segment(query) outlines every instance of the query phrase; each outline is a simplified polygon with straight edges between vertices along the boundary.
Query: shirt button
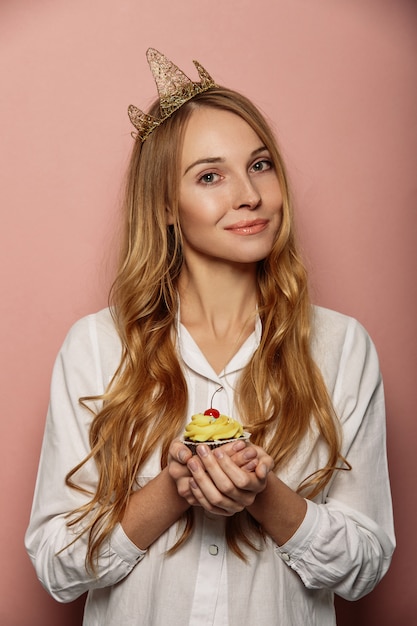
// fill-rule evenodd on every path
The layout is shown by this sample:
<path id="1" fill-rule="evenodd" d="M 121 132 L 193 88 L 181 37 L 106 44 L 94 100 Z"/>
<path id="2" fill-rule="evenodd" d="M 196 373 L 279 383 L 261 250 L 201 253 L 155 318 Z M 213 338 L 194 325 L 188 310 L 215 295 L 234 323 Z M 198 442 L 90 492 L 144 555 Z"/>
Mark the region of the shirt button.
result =
<path id="1" fill-rule="evenodd" d="M 210 555 L 215 556 L 218 554 L 219 550 L 217 545 L 213 544 L 211 545 L 210 545 L 208 550 Z"/>
<path id="2" fill-rule="evenodd" d="M 289 554 L 285 552 L 281 552 L 280 555 L 281 559 L 286 562 L 288 562 L 292 559 L 291 558 Z"/>

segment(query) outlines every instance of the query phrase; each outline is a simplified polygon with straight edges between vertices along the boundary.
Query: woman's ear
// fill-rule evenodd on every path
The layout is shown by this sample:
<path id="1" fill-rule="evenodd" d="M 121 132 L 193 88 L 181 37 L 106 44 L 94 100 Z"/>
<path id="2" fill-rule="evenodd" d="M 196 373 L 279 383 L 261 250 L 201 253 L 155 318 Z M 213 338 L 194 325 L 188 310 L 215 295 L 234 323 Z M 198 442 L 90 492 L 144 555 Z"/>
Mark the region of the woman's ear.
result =
<path id="1" fill-rule="evenodd" d="M 166 222 L 167 225 L 173 225 L 175 220 L 171 209 L 167 206 L 165 210 Z"/>

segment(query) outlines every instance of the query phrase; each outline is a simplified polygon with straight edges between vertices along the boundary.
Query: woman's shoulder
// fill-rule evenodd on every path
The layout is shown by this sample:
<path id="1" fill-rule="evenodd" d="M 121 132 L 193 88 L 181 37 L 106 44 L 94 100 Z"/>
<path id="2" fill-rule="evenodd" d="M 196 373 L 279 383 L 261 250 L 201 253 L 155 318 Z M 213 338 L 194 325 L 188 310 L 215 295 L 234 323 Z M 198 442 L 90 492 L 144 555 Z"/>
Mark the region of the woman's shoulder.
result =
<path id="1" fill-rule="evenodd" d="M 333 340 L 339 340 L 344 342 L 348 334 L 352 333 L 356 335 L 365 337 L 369 336 L 367 332 L 357 319 L 353 317 L 334 310 L 333 310 L 316 305 L 312 305 L 312 321 L 313 337 L 327 337 Z"/>
<path id="2" fill-rule="evenodd" d="M 112 314 L 111 309 L 107 307 L 96 312 L 83 316 L 73 323 L 67 334 L 66 341 L 82 340 L 90 337 L 99 336 L 97 337 L 117 338 L 118 334 L 115 325 Z"/>
<path id="3" fill-rule="evenodd" d="M 373 343 L 367 331 L 358 320 L 348 315 L 318 306 L 312 306 L 312 349 L 314 357 L 319 364 L 321 368 L 328 371 L 340 367 L 340 363 L 347 360 L 356 362 L 358 366 L 371 359 L 377 366 L 377 354 Z"/>
<path id="4" fill-rule="evenodd" d="M 74 357 L 78 359 L 82 359 L 84 354 L 85 358 L 103 360 L 112 364 L 120 358 L 121 350 L 121 342 L 113 318 L 112 313 L 110 308 L 106 308 L 96 312 L 85 316 L 76 321 L 70 328 L 62 345 L 61 352 L 63 356 Z"/>

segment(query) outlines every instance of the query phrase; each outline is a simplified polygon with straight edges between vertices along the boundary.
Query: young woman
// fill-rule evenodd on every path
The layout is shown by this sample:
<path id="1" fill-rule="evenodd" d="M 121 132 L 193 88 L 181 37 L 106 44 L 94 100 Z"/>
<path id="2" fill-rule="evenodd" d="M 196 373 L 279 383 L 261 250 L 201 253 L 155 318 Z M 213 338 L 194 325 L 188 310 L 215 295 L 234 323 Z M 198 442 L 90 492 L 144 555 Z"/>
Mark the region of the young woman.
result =
<path id="1" fill-rule="evenodd" d="M 144 625 L 334 625 L 333 594 L 354 600 L 371 591 L 388 569 L 395 542 L 386 457 L 383 389 L 375 349 L 363 328 L 353 319 L 309 304 L 306 275 L 296 247 L 290 198 L 283 163 L 271 130 L 258 110 L 242 94 L 217 86 L 197 63 L 201 83 L 193 83 L 164 57 L 151 49 L 149 59 L 161 98 L 146 115 L 132 107 L 129 112 L 138 132 L 128 172 L 125 200 L 125 238 L 110 308 L 80 320 L 70 331 L 55 364 L 49 410 L 32 515 L 25 542 L 41 582 L 57 601 L 68 602 L 88 591 L 84 622 L 87 626 Z M 232 442 L 212 451 L 203 443 L 194 457 L 179 438 L 192 414 L 204 411 L 214 398 L 217 409 L 241 421 L 251 434 L 250 443 Z"/>

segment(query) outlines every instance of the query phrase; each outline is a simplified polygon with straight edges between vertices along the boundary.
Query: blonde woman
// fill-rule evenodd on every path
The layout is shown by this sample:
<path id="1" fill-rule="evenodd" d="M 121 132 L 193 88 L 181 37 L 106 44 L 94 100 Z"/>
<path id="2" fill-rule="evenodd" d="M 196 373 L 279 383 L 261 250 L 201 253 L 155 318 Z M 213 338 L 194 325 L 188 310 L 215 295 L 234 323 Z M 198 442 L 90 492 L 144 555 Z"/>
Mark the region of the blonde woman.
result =
<path id="1" fill-rule="evenodd" d="M 88 591 L 84 621 L 86 626 L 143 625 L 330 625 L 335 624 L 333 595 L 356 599 L 371 591 L 388 569 L 395 543 L 386 456 L 383 389 L 375 350 L 366 332 L 354 319 L 310 305 L 306 273 L 296 248 L 291 203 L 283 162 L 269 126 L 254 105 L 242 95 L 216 85 L 204 68 L 196 62 L 201 82 L 193 82 L 161 54 L 151 48 L 147 56 L 157 83 L 160 98 L 146 115 L 132 106 L 128 112 L 137 132 L 126 182 L 124 240 L 110 308 L 80 320 L 70 331 L 56 362 L 35 498 L 26 544 L 41 582 L 57 601 L 68 602 Z M 194 456 L 180 438 L 190 417 L 210 406 L 213 398 L 220 412 L 235 417 L 251 433 L 250 444 L 238 441 L 213 450 L 202 443 Z"/>

